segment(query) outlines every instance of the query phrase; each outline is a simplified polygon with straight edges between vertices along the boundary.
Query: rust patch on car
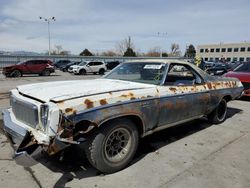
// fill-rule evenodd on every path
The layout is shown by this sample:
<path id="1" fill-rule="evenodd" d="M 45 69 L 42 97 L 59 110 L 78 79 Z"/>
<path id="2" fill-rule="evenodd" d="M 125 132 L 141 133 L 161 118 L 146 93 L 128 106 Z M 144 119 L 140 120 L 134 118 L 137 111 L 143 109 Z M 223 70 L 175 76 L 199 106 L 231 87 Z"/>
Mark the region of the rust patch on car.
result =
<path id="1" fill-rule="evenodd" d="M 130 100 L 135 100 L 136 98 L 135 97 L 131 97 Z"/>
<path id="2" fill-rule="evenodd" d="M 91 108 L 93 108 L 93 101 L 92 101 L 88 99 L 87 98 L 84 102 L 84 103 L 88 109 Z"/>
<path id="3" fill-rule="evenodd" d="M 107 100 L 105 99 L 101 99 L 100 101 L 100 105 L 104 105 L 108 104 Z"/>
<path id="4" fill-rule="evenodd" d="M 176 93 L 177 89 L 172 87 L 170 87 L 169 90 L 175 93 Z"/>
<path id="5" fill-rule="evenodd" d="M 70 113 L 73 112 L 73 108 L 66 108 L 65 111 L 66 113 Z"/>
<path id="6" fill-rule="evenodd" d="M 207 84 L 207 85 L 209 89 L 212 89 L 212 85 L 209 81 Z"/>

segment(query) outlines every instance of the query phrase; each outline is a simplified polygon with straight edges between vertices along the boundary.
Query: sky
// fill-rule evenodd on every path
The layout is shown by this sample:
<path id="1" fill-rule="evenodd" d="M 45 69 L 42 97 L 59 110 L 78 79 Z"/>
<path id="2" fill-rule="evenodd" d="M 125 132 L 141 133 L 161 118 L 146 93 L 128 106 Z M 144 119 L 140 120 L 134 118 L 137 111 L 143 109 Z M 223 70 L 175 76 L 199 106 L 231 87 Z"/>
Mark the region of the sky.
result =
<path id="1" fill-rule="evenodd" d="M 152 48 L 159 47 L 164 51 L 170 51 L 170 47 L 173 42 L 179 44 L 183 53 L 187 45 L 192 44 L 196 46 L 200 44 L 228 43 L 237 42 L 250 41 L 250 0 L 143 0 L 139 1 L 133 0 L 56 0 L 0 0 L 0 50 L 9 51 L 31 51 L 43 53 L 48 49 L 48 32 L 47 23 L 38 17 L 41 16 L 49 18 L 54 16 L 57 20 L 50 23 L 51 37 L 51 45 L 53 49 L 55 45 L 61 45 L 64 50 L 69 50 L 73 54 L 78 54 L 87 47 L 90 51 L 99 53 L 109 50 L 115 50 L 118 43 L 129 36 L 131 36 L 136 51 L 141 52 L 146 52 Z"/>

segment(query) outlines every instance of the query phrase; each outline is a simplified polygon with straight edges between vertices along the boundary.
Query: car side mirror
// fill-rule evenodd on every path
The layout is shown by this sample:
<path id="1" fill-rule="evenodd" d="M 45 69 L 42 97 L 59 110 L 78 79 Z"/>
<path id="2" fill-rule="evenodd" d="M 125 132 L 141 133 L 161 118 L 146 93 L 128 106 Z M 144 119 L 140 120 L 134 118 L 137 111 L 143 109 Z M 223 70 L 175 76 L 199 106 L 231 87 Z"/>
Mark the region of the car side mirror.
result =
<path id="1" fill-rule="evenodd" d="M 91 65 L 88 64 L 85 66 L 89 67 Z"/>

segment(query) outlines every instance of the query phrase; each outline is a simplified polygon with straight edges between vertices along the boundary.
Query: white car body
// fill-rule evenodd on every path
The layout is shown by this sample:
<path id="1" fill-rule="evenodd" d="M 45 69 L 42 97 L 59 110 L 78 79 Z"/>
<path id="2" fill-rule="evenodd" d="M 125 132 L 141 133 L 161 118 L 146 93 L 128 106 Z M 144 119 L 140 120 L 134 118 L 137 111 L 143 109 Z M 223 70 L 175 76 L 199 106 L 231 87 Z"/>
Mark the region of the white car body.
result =
<path id="1" fill-rule="evenodd" d="M 105 63 L 102 61 L 86 61 L 81 63 L 78 65 L 74 65 L 69 67 L 68 72 L 76 74 L 81 74 L 92 73 L 96 73 L 103 74 L 107 69 Z"/>

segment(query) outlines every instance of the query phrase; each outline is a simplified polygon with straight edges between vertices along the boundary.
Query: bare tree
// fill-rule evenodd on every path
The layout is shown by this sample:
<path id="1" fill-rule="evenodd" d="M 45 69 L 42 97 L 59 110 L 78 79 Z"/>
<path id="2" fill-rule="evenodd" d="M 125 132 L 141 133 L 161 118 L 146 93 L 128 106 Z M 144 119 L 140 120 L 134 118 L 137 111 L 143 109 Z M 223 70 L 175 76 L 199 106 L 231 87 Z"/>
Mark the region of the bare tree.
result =
<path id="1" fill-rule="evenodd" d="M 117 53 L 111 50 L 107 50 L 109 51 L 105 51 L 100 54 L 103 56 L 117 56 Z"/>
<path id="2" fill-rule="evenodd" d="M 171 49 L 170 56 L 180 56 L 181 54 L 180 48 L 179 45 L 180 44 L 174 43 L 171 44 Z"/>
<path id="3" fill-rule="evenodd" d="M 155 47 L 151 49 L 145 54 L 145 56 L 152 57 L 160 57 L 161 53 L 161 51 L 160 47 Z"/>
<path id="4" fill-rule="evenodd" d="M 132 41 L 130 35 L 127 39 L 126 37 L 125 39 L 118 43 L 117 42 L 116 49 L 118 53 L 118 54 L 123 55 L 127 50 L 127 49 L 131 48 L 129 49 L 134 49 L 135 47 Z"/>
<path id="5" fill-rule="evenodd" d="M 55 45 L 56 54 L 60 54 L 60 53 L 62 50 L 63 49 L 61 45 Z"/>

